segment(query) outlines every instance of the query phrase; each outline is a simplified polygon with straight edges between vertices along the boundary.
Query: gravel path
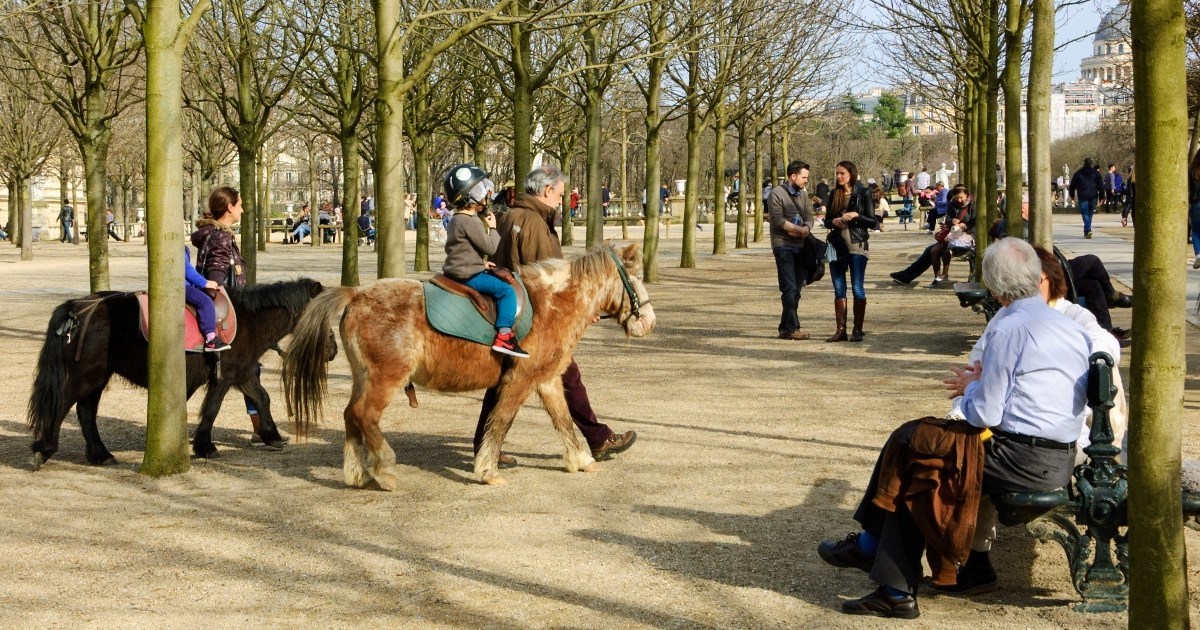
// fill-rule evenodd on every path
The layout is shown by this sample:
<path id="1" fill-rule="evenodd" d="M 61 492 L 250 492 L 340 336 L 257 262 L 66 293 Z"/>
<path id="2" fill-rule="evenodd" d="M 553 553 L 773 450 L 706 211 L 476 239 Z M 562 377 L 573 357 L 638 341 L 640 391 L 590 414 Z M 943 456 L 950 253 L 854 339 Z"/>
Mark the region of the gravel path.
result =
<path id="1" fill-rule="evenodd" d="M 770 249 L 760 244 L 719 258 L 701 254 L 698 269 L 678 270 L 679 230 L 663 246 L 662 282 L 650 286 L 659 326 L 647 340 L 628 340 L 609 320 L 592 327 L 575 354 L 599 415 L 617 430 L 638 430 L 638 444 L 591 474 L 562 472 L 560 447 L 543 411 L 530 403 L 516 421 L 505 449 L 520 460 L 503 488 L 482 487 L 470 478 L 470 438 L 482 394 L 448 395 L 421 390 L 419 410 L 397 401 L 385 413 L 384 429 L 401 467 L 396 493 L 346 489 L 341 482 L 341 410 L 349 391 L 348 367 L 340 355 L 332 368 L 329 415 L 314 436 L 276 453 L 252 448 L 239 396 L 229 396 L 214 429 L 220 459 L 194 462 L 190 473 L 159 480 L 138 475 L 144 431 L 145 393 L 122 383 L 111 386 L 100 406 L 100 429 L 119 466 L 87 467 L 75 414 L 67 416 L 59 453 L 37 473 L 32 472 L 23 413 L 49 311 L 61 300 L 87 293 L 85 248 L 39 242 L 33 263 L 19 263 L 11 245 L 0 246 L 0 335 L 10 353 L 0 367 L 0 600 L 0 627 L 244 627 L 733 628 L 885 628 L 895 622 L 845 617 L 838 604 L 873 588 L 863 574 L 826 567 L 815 554 L 816 543 L 852 530 L 851 513 L 885 435 L 902 420 L 945 411 L 939 378 L 962 359 L 985 322 L 943 289 L 893 287 L 886 274 L 915 257 L 930 239 L 923 232 L 890 230 L 872 238 L 867 339 L 862 344 L 777 341 L 778 297 Z M 1019 529 L 1007 529 L 994 551 L 1002 589 L 970 600 L 922 597 L 923 615 L 912 627 L 1053 628 L 1125 627 L 1124 614 L 1084 615 L 1070 610 L 1076 600 L 1060 548 L 1039 545 Z M 261 258 L 260 280 L 289 279 L 300 269 L 324 282 L 336 283 L 339 249 L 275 245 Z M 817 339 L 832 333 L 832 292 L 827 280 L 805 291 L 800 321 Z M 137 244 L 113 243 L 112 288 L 143 288 L 145 249 Z M 1185 457 L 1198 457 L 1199 383 L 1189 376 L 1186 405 Z M 277 357 L 267 356 L 262 377 L 283 416 Z M 1187 532 L 1190 556 L 1200 557 L 1200 536 Z M 1198 373 L 1198 348 L 1189 347 L 1189 374 Z M 711 227 L 701 233 L 698 251 L 710 251 Z M 366 252 L 361 268 L 374 270 L 374 253 Z M 962 280 L 966 266 L 955 262 L 951 277 Z M 1120 311 L 1116 324 L 1128 327 L 1129 311 Z M 188 405 L 194 423 L 201 398 Z"/>

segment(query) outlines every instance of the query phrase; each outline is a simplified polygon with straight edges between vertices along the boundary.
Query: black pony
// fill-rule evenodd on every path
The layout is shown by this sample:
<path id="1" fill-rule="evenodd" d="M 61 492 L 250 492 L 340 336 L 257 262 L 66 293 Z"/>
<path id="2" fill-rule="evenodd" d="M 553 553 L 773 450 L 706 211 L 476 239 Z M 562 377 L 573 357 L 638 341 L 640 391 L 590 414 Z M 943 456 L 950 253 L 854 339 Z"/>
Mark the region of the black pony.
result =
<path id="1" fill-rule="evenodd" d="M 99 399 L 114 373 L 143 388 L 148 384 L 148 343 L 139 332 L 139 306 L 134 292 L 103 292 L 83 298 L 70 300 L 57 307 L 51 316 L 38 364 L 28 408 L 28 424 L 32 434 L 35 470 L 58 450 L 61 422 L 74 404 L 86 444 L 86 460 L 92 465 L 111 464 L 116 462 L 101 440 L 96 422 Z M 260 414 L 259 434 L 265 444 L 280 448 L 284 443 L 271 416 L 269 395 L 260 382 L 257 368 L 260 357 L 292 331 L 308 303 L 323 290 L 315 280 L 301 279 L 230 291 L 230 297 L 238 317 L 238 333 L 230 349 L 221 353 L 188 353 L 186 360 L 186 385 L 188 398 L 202 385 L 208 385 L 192 447 L 196 457 L 215 457 L 218 452 L 211 439 L 212 426 L 229 387 L 236 387 L 252 401 Z M 332 360 L 336 347 L 326 358 Z"/>

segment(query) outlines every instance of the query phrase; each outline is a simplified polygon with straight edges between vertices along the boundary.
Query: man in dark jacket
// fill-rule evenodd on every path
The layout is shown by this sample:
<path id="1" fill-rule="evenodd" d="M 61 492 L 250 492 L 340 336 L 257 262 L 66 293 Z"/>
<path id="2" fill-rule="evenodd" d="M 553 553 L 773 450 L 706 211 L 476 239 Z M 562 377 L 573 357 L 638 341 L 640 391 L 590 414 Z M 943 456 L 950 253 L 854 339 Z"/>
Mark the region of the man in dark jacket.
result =
<path id="1" fill-rule="evenodd" d="M 557 212 L 561 205 L 566 179 L 559 169 L 552 166 L 543 166 L 533 170 L 524 180 L 525 193 L 517 193 L 508 211 L 498 218 L 497 228 L 501 239 L 495 254 L 489 259 L 498 266 L 519 271 L 519 266 L 546 259 L 563 257 L 558 235 L 554 227 Z M 573 360 L 562 376 L 565 398 L 573 421 L 586 439 L 595 459 L 600 461 L 629 448 L 637 438 L 634 430 L 618 434 L 605 424 L 599 422 L 592 408 L 577 365 Z M 485 394 L 474 439 L 474 448 L 477 453 L 483 441 L 486 422 L 497 402 L 498 388 L 488 388 Z M 500 463 L 510 465 L 515 464 L 515 459 L 503 454 Z"/>
<path id="2" fill-rule="evenodd" d="M 1092 235 L 1091 223 L 1098 197 L 1103 187 L 1103 178 L 1099 171 L 1094 167 L 1091 158 L 1086 158 L 1081 169 L 1073 174 L 1069 187 L 1069 195 L 1077 200 L 1078 205 L 1083 221 L 1083 226 L 1085 238 L 1090 239 Z"/>
<path id="3" fill-rule="evenodd" d="M 787 166 L 787 180 L 781 185 L 772 189 L 766 201 L 772 248 L 776 264 L 779 289 L 781 293 L 782 313 L 778 329 L 779 339 L 806 340 L 811 335 L 800 330 L 797 312 L 802 288 L 806 283 L 809 262 L 805 254 L 804 246 L 810 232 L 813 219 L 810 198 L 805 190 L 809 174 L 809 165 L 796 159 Z"/>

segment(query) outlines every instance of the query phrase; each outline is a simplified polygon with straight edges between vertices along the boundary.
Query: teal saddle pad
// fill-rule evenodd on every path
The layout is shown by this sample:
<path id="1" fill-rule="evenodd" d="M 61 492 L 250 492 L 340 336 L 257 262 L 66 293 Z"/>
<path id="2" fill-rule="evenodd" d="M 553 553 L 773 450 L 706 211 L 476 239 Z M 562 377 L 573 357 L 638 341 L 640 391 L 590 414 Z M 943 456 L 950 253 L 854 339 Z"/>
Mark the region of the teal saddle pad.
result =
<path id="1" fill-rule="evenodd" d="M 474 306 L 469 299 L 447 291 L 429 282 L 423 284 L 426 313 L 430 325 L 438 332 L 490 346 L 493 342 L 496 332 L 494 325 L 485 319 Z M 531 329 L 533 318 L 532 310 L 525 287 L 519 276 L 514 274 L 518 282 L 519 290 L 524 296 L 518 296 L 519 309 L 513 329 L 519 341 L 524 338 Z"/>

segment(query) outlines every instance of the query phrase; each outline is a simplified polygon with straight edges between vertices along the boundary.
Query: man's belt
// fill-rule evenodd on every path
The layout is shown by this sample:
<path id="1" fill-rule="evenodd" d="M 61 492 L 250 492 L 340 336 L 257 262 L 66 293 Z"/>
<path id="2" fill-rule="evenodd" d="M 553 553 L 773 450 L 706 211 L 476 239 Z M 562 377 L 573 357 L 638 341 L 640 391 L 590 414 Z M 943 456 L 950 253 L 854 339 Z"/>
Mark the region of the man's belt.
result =
<path id="1" fill-rule="evenodd" d="M 992 428 L 993 434 L 1006 440 L 1033 447 L 1047 448 L 1061 450 L 1070 450 L 1075 444 L 1074 442 L 1068 443 L 1059 442 L 1043 438 L 1023 435 Z"/>

